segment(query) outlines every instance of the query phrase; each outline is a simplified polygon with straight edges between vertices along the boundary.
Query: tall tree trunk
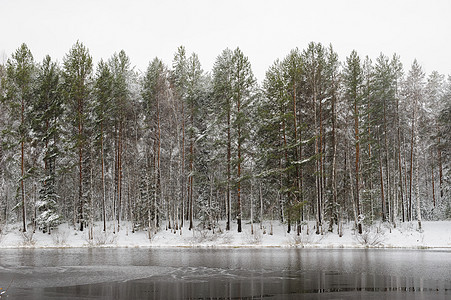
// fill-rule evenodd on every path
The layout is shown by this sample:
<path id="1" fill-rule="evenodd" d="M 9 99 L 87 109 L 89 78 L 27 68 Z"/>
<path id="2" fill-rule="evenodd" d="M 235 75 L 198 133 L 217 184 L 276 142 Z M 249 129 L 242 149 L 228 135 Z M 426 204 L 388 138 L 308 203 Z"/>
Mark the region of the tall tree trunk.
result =
<path id="1" fill-rule="evenodd" d="M 298 204 L 299 202 L 299 195 L 300 191 L 299 184 L 299 169 L 300 167 L 298 162 L 299 160 L 299 156 L 298 147 L 295 147 L 295 157 L 296 165 L 295 163 L 296 170 L 296 174 L 294 182 L 296 203 Z M 293 85 L 293 111 L 294 133 L 294 142 L 295 144 L 298 140 L 297 135 L 297 114 L 296 93 L 296 82 L 294 82 Z M 289 218 L 288 231 L 289 234 L 291 230 L 291 218 Z"/>
<path id="2" fill-rule="evenodd" d="M 189 193 L 188 198 L 189 196 L 189 228 L 190 230 L 194 228 L 193 221 L 193 186 L 194 188 L 193 181 L 193 176 L 194 168 L 193 170 L 194 150 L 194 131 L 193 133 L 194 127 L 194 108 L 193 101 L 191 101 L 190 106 L 190 119 L 191 127 L 189 139 L 190 139 L 190 144 L 189 165 L 189 187 L 188 189 Z"/>
<path id="3" fill-rule="evenodd" d="M 300 179 L 299 177 L 299 186 L 300 200 L 303 204 L 304 202 L 303 179 L 303 169 L 301 164 L 299 172 Z M 302 161 L 303 157 L 303 150 L 302 143 L 303 145 L 302 136 L 302 130 L 300 127 L 299 132 L 299 145 L 300 143 L 299 150 L 299 161 Z M 302 220 L 300 221 L 304 221 L 304 204 L 302 206 L 300 219 Z M 299 124 L 303 124 L 301 122 L 301 114 L 302 112 L 300 110 L 299 114 L 300 116 L 299 117 L 300 119 Z"/>
<path id="4" fill-rule="evenodd" d="M 368 177 L 370 193 L 369 194 L 371 209 L 371 223 L 373 222 L 374 218 L 374 213 L 373 194 L 373 177 L 372 164 L 373 166 L 372 157 L 372 152 L 371 141 L 369 141 L 368 144 L 368 156 L 369 166 L 370 171 Z M 371 130 L 369 125 L 368 128 L 368 138 L 371 139 Z M 370 115 L 369 113 L 368 120 L 371 120 Z"/>
<path id="5" fill-rule="evenodd" d="M 380 179 L 381 199 L 381 211 L 382 221 L 385 222 L 386 220 L 386 204 L 385 199 L 384 184 L 384 180 L 382 162 L 382 158 L 380 142 L 380 132 L 378 132 L 378 136 L 379 156 L 379 167 Z"/>
<path id="6" fill-rule="evenodd" d="M 414 155 L 415 143 L 415 126 L 416 110 L 417 100 L 415 95 L 414 105 L 412 115 L 411 139 L 411 143 L 410 162 L 410 175 L 409 196 L 409 220 L 410 222 L 413 218 L 412 213 L 412 194 L 413 174 Z"/>
<path id="7" fill-rule="evenodd" d="M 194 188 L 193 181 L 193 176 L 194 168 L 193 170 L 194 150 L 194 131 L 193 133 L 194 127 L 194 106 L 192 102 L 191 104 L 191 114 L 190 118 L 192 127 L 190 131 L 190 147 L 189 168 L 189 204 L 190 202 L 189 209 L 189 223 L 190 221 L 189 227 L 190 231 L 194 227 L 193 222 L 193 186 Z"/>
<path id="8" fill-rule="evenodd" d="M 337 150 L 336 139 L 336 103 L 335 94 L 332 97 L 332 170 L 331 174 L 332 194 L 332 209 L 330 223 L 330 227 L 329 231 L 332 232 L 333 230 L 333 223 L 337 223 L 338 226 L 338 215 L 336 210 L 337 208 L 337 197 L 336 174 L 336 154 Z"/>
<path id="9" fill-rule="evenodd" d="M 118 201 L 117 214 L 117 229 L 118 233 L 120 231 L 120 227 L 122 203 L 122 122 L 120 119 L 118 123 L 119 131 L 118 129 L 117 160 L 117 167 L 118 171 L 117 176 L 117 197 Z"/>
<path id="10" fill-rule="evenodd" d="M 27 232 L 26 223 L 26 211 L 25 200 L 24 179 L 25 174 L 24 171 L 24 146 L 25 138 L 24 133 L 22 133 L 21 138 L 21 179 L 20 183 L 21 187 L 22 210 L 22 214 L 23 232 Z M 21 101 L 21 127 L 24 127 L 24 110 L 25 106 L 23 98 Z"/>
<path id="11" fill-rule="evenodd" d="M 392 182 L 391 186 L 393 187 L 393 205 L 392 210 L 393 216 L 392 220 L 394 228 L 396 228 L 397 224 L 398 212 L 398 206 L 399 208 L 398 201 L 398 192 L 396 188 L 396 156 L 396 150 L 394 146 L 393 149 L 393 170 Z M 395 140 L 395 136 L 393 136 L 393 147 L 396 143 Z"/>
<path id="12" fill-rule="evenodd" d="M 157 149 L 157 162 L 156 160 L 157 166 L 157 183 L 156 190 L 160 192 L 160 201 L 160 205 L 162 201 L 163 200 L 161 196 L 162 196 L 161 177 L 161 135 L 160 106 L 160 102 L 157 96 L 157 131 L 158 137 L 157 142 L 158 140 Z M 157 206 L 155 210 L 156 211 L 155 216 L 156 216 L 155 220 L 156 228 L 159 227 L 159 216 Z"/>
<path id="13" fill-rule="evenodd" d="M 319 193 L 321 210 L 320 221 L 321 225 L 322 223 L 323 216 L 324 210 L 324 194 L 325 190 L 324 169 L 324 162 L 323 155 L 324 151 L 323 146 L 323 120 L 322 103 L 322 99 L 320 99 L 319 102 L 319 126 L 320 128 L 319 135 L 319 185 L 320 188 Z"/>
<path id="14" fill-rule="evenodd" d="M 383 102 L 384 128 L 384 138 L 385 156 L 386 176 L 386 198 L 385 196 L 386 202 L 386 208 L 388 208 L 388 216 L 389 223 L 392 219 L 391 202 L 390 191 L 391 190 L 390 185 L 390 175 L 389 158 L 389 154 L 387 138 L 388 133 L 387 131 L 386 110 L 386 103 L 385 98 Z"/>
<path id="15" fill-rule="evenodd" d="M 230 192 L 231 170 L 231 124 L 230 99 L 228 99 L 227 102 L 227 183 L 226 188 L 227 210 L 227 217 L 226 230 L 230 230 L 231 226 L 231 205 Z"/>
<path id="16" fill-rule="evenodd" d="M 431 158 L 431 176 L 432 188 L 433 206 L 435 209 L 436 205 L 435 188 L 434 168 L 434 161 L 433 152 L 431 148 L 430 152 Z"/>
<path id="17" fill-rule="evenodd" d="M 397 116 L 397 143 L 398 163 L 399 183 L 399 188 L 401 204 L 402 214 L 402 221 L 405 222 L 405 213 L 404 200 L 403 187 L 402 170 L 401 151 L 401 147 L 400 128 L 399 107 L 399 98 L 397 101 L 397 106 L 396 110 Z"/>
<path id="18" fill-rule="evenodd" d="M 287 170 L 287 184 L 289 184 L 290 180 L 289 172 L 288 170 L 289 166 L 288 155 L 288 150 L 286 134 L 286 124 L 285 119 L 283 119 L 282 124 L 282 131 L 283 137 L 284 151 L 285 163 L 285 167 Z M 291 227 L 290 205 L 291 206 L 290 200 L 291 196 L 287 194 L 286 197 L 286 202 L 287 200 L 286 206 L 288 209 L 287 213 L 286 211 L 287 217 L 287 223 L 288 225 L 287 232 L 290 233 Z"/>
<path id="19" fill-rule="evenodd" d="M 82 175 L 83 167 L 83 143 L 84 145 L 83 136 L 83 123 L 82 119 L 83 113 L 83 104 L 82 99 L 78 99 L 78 125 L 79 143 L 78 147 L 79 153 L 79 187 L 78 189 L 79 203 L 78 220 L 80 224 L 80 231 L 83 231 L 84 227 L 84 219 L 83 208 L 84 204 L 83 195 L 83 173 Z"/>
<path id="20" fill-rule="evenodd" d="M 419 172 L 419 156 L 418 154 L 419 150 L 417 145 L 415 148 L 415 153 L 414 158 L 416 167 L 415 170 L 416 176 L 415 174 L 416 180 L 416 190 L 415 194 L 416 202 L 416 207 L 418 226 L 419 230 L 423 229 L 422 228 L 421 207 L 420 197 Z M 420 144 L 419 143 L 419 138 L 420 137 L 416 136 L 416 145 Z"/>
<path id="21" fill-rule="evenodd" d="M 322 226 L 322 222 L 321 215 L 322 215 L 321 208 L 322 207 L 321 200 L 321 195 L 320 176 L 319 178 L 320 170 L 318 158 L 319 152 L 318 139 L 319 135 L 318 130 L 317 111 L 316 107 L 317 103 L 316 86 L 315 82 L 313 85 L 313 99 L 314 113 L 315 135 L 315 179 L 316 201 L 316 234 L 320 234 L 320 227 Z M 314 83 L 316 80 L 314 77 Z"/>
<path id="22" fill-rule="evenodd" d="M 259 192 L 260 208 L 260 228 L 262 231 L 263 227 L 263 203 L 262 188 L 262 184 L 263 183 L 259 182 Z"/>
<path id="23" fill-rule="evenodd" d="M 438 153 L 439 171 L 439 182 L 440 196 L 440 200 L 443 199 L 443 173 L 442 160 L 441 149 L 441 145 L 440 136 L 438 139 Z"/>
<path id="24" fill-rule="evenodd" d="M 179 226 L 183 227 L 184 223 L 185 213 L 185 119 L 184 106 L 184 102 L 182 98 L 182 107 L 181 105 L 182 113 L 182 145 L 181 150 L 182 148 L 181 169 L 181 216 L 182 214 L 181 221 L 181 225 Z"/>
<path id="25" fill-rule="evenodd" d="M 241 220 L 242 216 L 241 207 L 241 142 L 242 144 L 241 137 L 241 127 L 240 106 L 241 98 L 240 94 L 238 94 L 237 101 L 237 109 L 238 117 L 239 117 L 237 130 L 238 136 L 238 147 L 237 152 L 238 157 L 237 174 L 237 220 L 238 232 L 242 232 L 242 227 Z"/>
<path id="26" fill-rule="evenodd" d="M 359 220 L 357 226 L 359 234 L 362 234 L 362 225 L 360 219 L 360 209 L 359 186 L 359 171 L 360 167 L 359 163 L 360 155 L 360 149 L 359 130 L 359 126 L 357 101 L 355 99 L 354 104 L 354 116 L 355 150 L 355 197 L 356 213 Z"/>
<path id="27" fill-rule="evenodd" d="M 101 149 L 101 166 L 102 186 L 102 209 L 103 227 L 103 231 L 106 232 L 106 195 L 105 178 L 104 165 L 105 167 L 104 154 L 103 131 L 103 119 L 101 122 L 101 131 L 100 135 Z"/>

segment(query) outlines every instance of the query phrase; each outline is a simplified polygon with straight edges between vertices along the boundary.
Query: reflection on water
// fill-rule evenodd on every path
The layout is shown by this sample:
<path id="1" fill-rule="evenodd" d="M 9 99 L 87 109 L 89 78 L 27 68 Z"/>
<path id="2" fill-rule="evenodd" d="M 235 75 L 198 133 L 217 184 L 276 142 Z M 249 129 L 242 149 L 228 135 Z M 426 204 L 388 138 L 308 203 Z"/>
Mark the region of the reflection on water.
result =
<path id="1" fill-rule="evenodd" d="M 14 250 L 0 251 L 0 287 L 13 278 L 13 283 L 8 292 L 8 299 L 220 299 L 451 299 L 451 269 L 450 252 L 442 251 L 387 250 L 267 249 L 235 249 L 219 250 L 185 249 L 62 249 L 56 250 Z"/>

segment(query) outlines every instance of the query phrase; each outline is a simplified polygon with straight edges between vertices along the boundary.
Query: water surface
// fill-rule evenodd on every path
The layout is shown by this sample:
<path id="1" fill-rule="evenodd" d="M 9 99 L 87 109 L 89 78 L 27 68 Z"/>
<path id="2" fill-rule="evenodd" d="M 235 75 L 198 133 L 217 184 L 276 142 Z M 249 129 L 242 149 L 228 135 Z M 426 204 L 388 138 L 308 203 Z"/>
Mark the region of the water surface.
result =
<path id="1" fill-rule="evenodd" d="M 451 299 L 451 251 L 363 249 L 350 250 L 342 249 L 145 249 L 135 248 L 103 249 L 0 249 L 0 286 L 5 290 L 10 283 L 5 299 Z"/>

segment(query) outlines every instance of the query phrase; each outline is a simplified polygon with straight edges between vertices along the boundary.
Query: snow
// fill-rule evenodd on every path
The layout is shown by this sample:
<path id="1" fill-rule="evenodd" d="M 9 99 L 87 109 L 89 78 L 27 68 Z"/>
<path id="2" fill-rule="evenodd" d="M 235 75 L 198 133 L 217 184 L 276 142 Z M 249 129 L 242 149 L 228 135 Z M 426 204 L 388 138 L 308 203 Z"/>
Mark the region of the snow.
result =
<path id="1" fill-rule="evenodd" d="M 451 248 L 451 221 L 438 221 L 422 222 L 422 231 L 418 230 L 416 222 L 401 223 L 395 228 L 387 224 L 381 223 L 375 224 L 370 227 L 364 227 L 363 235 L 358 235 L 352 228 L 352 223 L 343 225 L 343 237 L 339 236 L 335 227 L 333 232 L 327 232 L 327 227 L 323 234 L 315 235 L 314 222 L 303 224 L 301 235 L 297 235 L 295 230 L 288 235 L 286 225 L 276 221 L 265 221 L 261 230 L 259 222 L 253 225 L 254 233 L 251 233 L 251 227 L 250 223 L 243 223 L 243 233 L 236 233 L 236 223 L 232 227 L 232 231 L 224 231 L 225 223 L 221 223 L 215 230 L 202 229 L 188 230 L 187 226 L 181 230 L 161 229 L 157 231 L 151 230 L 150 240 L 147 231 L 138 231 L 132 234 L 130 224 L 124 221 L 119 232 L 113 234 L 113 223 L 109 224 L 106 232 L 102 231 L 102 223 L 97 223 L 93 230 L 93 240 L 88 239 L 88 230 L 81 232 L 66 224 L 62 224 L 50 234 L 37 231 L 33 233 L 29 231 L 25 233 L 19 232 L 20 224 L 14 224 L 4 228 L 0 236 L 0 248 L 25 248 L 110 247 L 201 247 L 224 248 L 250 247 L 255 248 L 273 247 L 324 248 L 362 248 L 369 247 L 392 248 L 413 248 L 417 249 L 434 248 Z"/>

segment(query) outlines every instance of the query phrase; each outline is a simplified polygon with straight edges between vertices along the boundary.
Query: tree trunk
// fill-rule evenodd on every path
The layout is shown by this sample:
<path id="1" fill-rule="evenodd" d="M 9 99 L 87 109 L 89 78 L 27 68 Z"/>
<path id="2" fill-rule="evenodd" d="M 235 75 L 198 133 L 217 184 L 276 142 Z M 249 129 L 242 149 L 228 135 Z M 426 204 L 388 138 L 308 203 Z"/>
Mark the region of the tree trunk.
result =
<path id="1" fill-rule="evenodd" d="M 21 140 L 21 178 L 20 182 L 21 188 L 22 211 L 22 213 L 23 232 L 27 232 L 26 223 L 26 211 L 25 200 L 24 179 L 25 174 L 24 171 L 24 144 L 25 138 L 24 133 L 22 133 Z M 25 106 L 23 98 L 21 101 L 21 127 L 24 127 L 24 110 Z"/>
<path id="2" fill-rule="evenodd" d="M 387 132 L 386 110 L 386 107 L 385 98 L 383 102 L 384 123 L 384 142 L 386 161 L 385 159 L 386 173 L 386 188 L 385 190 L 387 194 L 386 195 L 386 208 L 388 203 L 388 217 L 389 223 L 392 219 L 391 203 L 390 190 L 390 175 L 389 158 L 389 154 L 387 138 L 388 133 Z"/>
<path id="3" fill-rule="evenodd" d="M 286 133 L 286 126 L 285 119 L 283 119 L 282 124 L 282 131 L 284 148 L 285 166 L 286 169 L 288 170 L 289 165 L 288 156 L 288 151 Z M 288 224 L 287 228 L 287 232 L 290 233 L 291 227 L 290 205 L 291 206 L 290 200 L 291 196 L 287 194 L 287 200 L 286 207 L 288 208 L 287 215 L 287 224 Z M 290 180 L 289 172 L 287 171 L 287 184 L 289 184 Z"/>
<path id="4" fill-rule="evenodd" d="M 299 158 L 299 154 L 298 147 L 295 147 L 295 157 L 296 165 L 295 163 L 296 170 L 296 174 L 294 182 L 296 203 L 298 204 L 299 202 L 299 195 L 300 191 L 299 184 L 299 171 L 300 165 L 298 164 Z M 298 140 L 297 135 L 297 116 L 296 89 L 296 80 L 293 84 L 293 111 L 294 133 L 294 140 L 295 144 Z M 291 217 L 290 220 L 288 227 L 288 233 L 290 232 L 291 224 Z"/>
<path id="5" fill-rule="evenodd" d="M 441 149 L 441 145 L 440 136 L 438 139 L 438 152 L 439 170 L 439 182 L 440 196 L 440 200 L 443 199 L 443 173 L 442 160 Z"/>
<path id="6" fill-rule="evenodd" d="M 103 133 L 103 119 L 101 122 L 101 131 L 100 135 L 101 149 L 101 166 L 102 186 L 102 209 L 103 227 L 103 231 L 106 232 L 106 195 L 105 178 L 104 165 L 105 167 L 104 154 Z"/>
<path id="7" fill-rule="evenodd" d="M 226 192 L 227 212 L 227 216 L 226 231 L 230 230 L 231 226 L 231 205 L 230 192 L 231 170 L 231 122 L 230 101 L 228 98 L 227 103 L 227 177 Z"/>
<path id="8" fill-rule="evenodd" d="M 314 113 L 315 135 L 315 179 L 316 201 L 316 234 L 320 234 L 320 228 L 322 223 L 321 214 L 322 214 L 321 209 L 321 192 L 320 179 L 319 174 L 320 174 L 318 157 L 319 153 L 318 144 L 318 135 L 319 137 L 318 128 L 317 113 L 316 104 L 317 100 L 316 89 L 316 84 L 314 83 L 313 86 L 313 99 Z M 314 82 L 316 79 L 314 77 Z"/>
<path id="9" fill-rule="evenodd" d="M 183 227 L 184 223 L 185 213 L 184 215 L 185 209 L 185 158 L 185 122 L 184 105 L 184 101 L 182 98 L 181 104 L 182 102 L 182 107 L 181 105 L 182 111 L 182 145 L 181 150 L 182 148 L 181 169 L 181 213 L 182 217 L 181 218 L 181 225 L 179 226 Z"/>
<path id="10" fill-rule="evenodd" d="M 432 149 L 430 150 L 431 160 L 431 174 L 432 190 L 433 206 L 435 209 L 436 205 L 435 190 L 435 186 L 434 169 L 434 159 Z"/>
<path id="11" fill-rule="evenodd" d="M 123 121 L 119 120 L 119 126 L 118 124 L 119 129 L 118 133 L 117 158 L 117 167 L 118 171 L 117 178 L 117 197 L 118 201 L 117 214 L 117 232 L 121 231 L 120 230 L 120 227 L 122 203 L 122 122 Z"/>
<path id="12" fill-rule="evenodd" d="M 332 210 L 330 222 L 330 227 L 329 231 L 332 232 L 333 230 L 333 224 L 336 222 L 338 226 L 338 217 L 336 209 L 337 207 L 337 198 L 336 175 L 336 154 L 337 150 L 336 139 L 336 103 L 335 94 L 332 98 L 332 153 L 332 170 L 331 174 L 332 194 Z"/>
<path id="13" fill-rule="evenodd" d="M 357 105 L 357 101 L 355 98 L 354 103 L 354 120 L 355 142 L 355 196 L 356 213 L 358 218 L 358 222 L 357 225 L 359 234 L 362 234 L 362 226 L 360 218 L 360 209 L 359 186 L 359 173 L 360 165 L 359 167 L 360 149 L 359 130 L 358 109 Z"/>
<path id="14" fill-rule="evenodd" d="M 412 114 L 411 140 L 411 144 L 410 161 L 410 174 L 409 195 L 409 220 L 410 222 L 413 218 L 412 213 L 412 194 L 413 174 L 414 155 L 415 143 L 415 126 L 416 110 L 417 100 L 415 96 L 413 111 Z"/>
<path id="15" fill-rule="evenodd" d="M 237 130 L 238 136 L 238 145 L 237 153 L 238 158 L 237 173 L 237 219 L 238 233 L 242 232 L 242 228 L 241 219 L 242 215 L 241 210 L 241 120 L 238 120 L 238 126 Z M 240 117 L 240 103 L 241 101 L 240 96 L 238 93 L 237 102 L 237 112 L 239 119 Z"/>
<path id="16" fill-rule="evenodd" d="M 422 223 L 421 225 L 422 220 L 421 215 L 421 209 L 420 194 L 419 187 L 420 189 L 419 182 L 419 161 L 418 154 L 419 150 L 417 145 L 415 148 L 415 152 L 416 152 L 414 157 L 416 166 L 415 170 L 416 176 L 415 174 L 416 180 L 416 191 L 415 195 L 416 201 L 416 209 L 417 213 L 418 229 L 421 230 L 422 228 Z M 416 137 L 416 143 L 418 146 L 419 142 L 418 140 L 419 138 L 417 135 Z"/>
<path id="17" fill-rule="evenodd" d="M 405 216 L 404 199 L 403 188 L 402 171 L 401 150 L 400 128 L 399 113 L 399 100 L 397 100 L 397 142 L 398 162 L 399 182 L 400 199 L 401 201 L 402 217 L 402 221 L 405 222 Z"/>
<path id="18" fill-rule="evenodd" d="M 190 118 L 191 123 L 190 138 L 190 147 L 189 168 L 189 201 L 190 205 L 189 206 L 189 223 L 190 221 L 189 227 L 190 231 L 194 227 L 193 222 L 193 187 L 194 187 L 193 183 L 194 169 L 193 169 L 194 151 L 194 105 L 192 100 L 190 105 L 191 109 L 191 113 Z"/>
<path id="19" fill-rule="evenodd" d="M 381 211 L 382 221 L 385 222 L 386 220 L 386 206 L 384 188 L 384 181 L 382 163 L 382 157 L 380 143 L 380 133 L 378 132 L 379 158 L 379 163 L 380 179 L 381 199 Z"/>
<path id="20" fill-rule="evenodd" d="M 78 220 L 80 224 L 80 231 L 83 231 L 84 227 L 84 221 L 83 208 L 84 204 L 83 197 L 83 173 L 82 175 L 83 167 L 83 143 L 84 145 L 83 136 L 83 124 L 82 120 L 83 112 L 83 104 L 82 99 L 78 99 L 78 133 L 79 135 L 78 140 L 79 144 L 78 148 L 79 152 L 79 185 L 78 189 L 79 193 L 78 192 L 79 200 L 79 207 Z"/>

